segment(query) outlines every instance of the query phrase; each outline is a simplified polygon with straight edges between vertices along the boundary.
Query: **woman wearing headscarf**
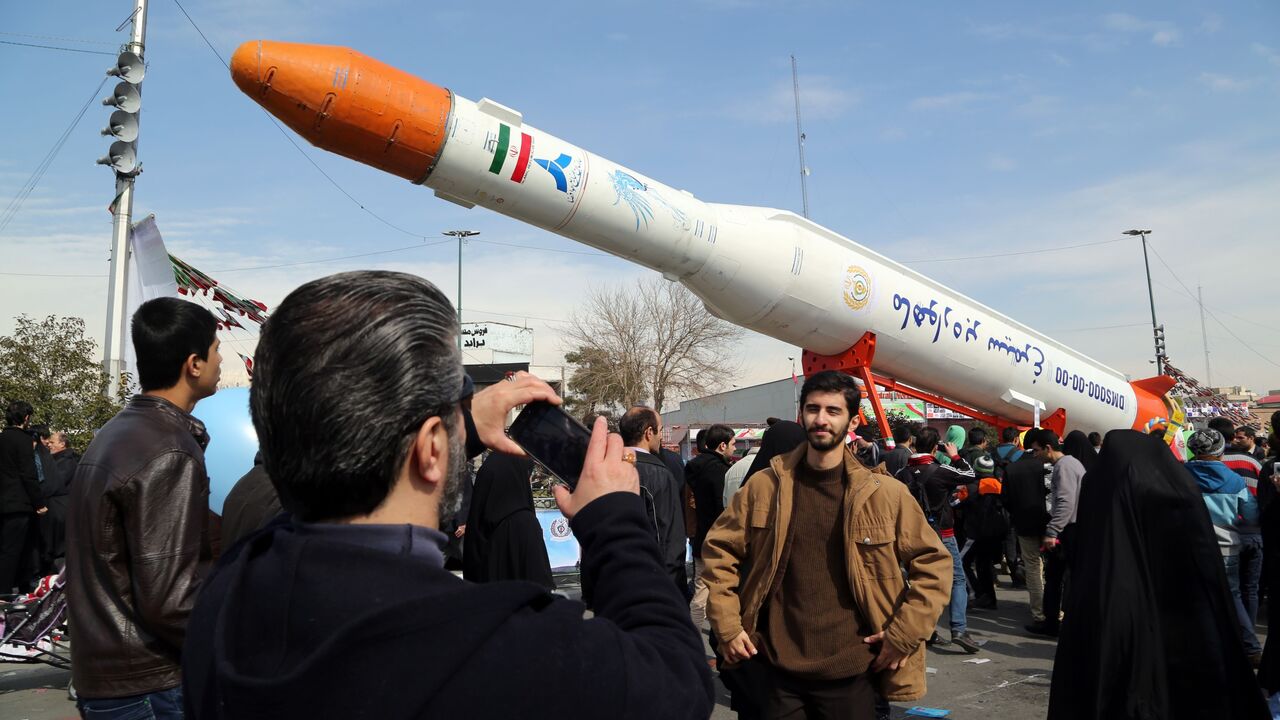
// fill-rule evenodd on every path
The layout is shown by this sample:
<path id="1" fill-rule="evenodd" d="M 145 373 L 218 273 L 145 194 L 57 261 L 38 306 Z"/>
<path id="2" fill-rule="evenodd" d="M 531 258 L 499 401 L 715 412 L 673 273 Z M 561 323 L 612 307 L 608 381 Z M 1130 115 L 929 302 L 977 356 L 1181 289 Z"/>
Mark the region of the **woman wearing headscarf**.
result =
<path id="1" fill-rule="evenodd" d="M 1062 441 L 1062 452 L 1079 460 L 1084 467 L 1086 473 L 1092 471 L 1097 464 L 1099 455 L 1086 434 L 1079 430 L 1072 430 Z"/>
<path id="2" fill-rule="evenodd" d="M 744 483 L 755 474 L 768 467 L 773 458 L 779 455 L 788 453 L 806 441 L 806 434 L 802 426 L 795 422 L 781 420 L 766 429 L 762 437 L 760 448 L 751 463 L 744 479 Z"/>
<path id="3" fill-rule="evenodd" d="M 1081 492 L 1071 572 L 1073 587 L 1067 600 L 1053 674 L 1048 719 L 1219 720 L 1260 720 L 1270 717 L 1243 648 L 1217 542 L 1206 507 L 1194 481 L 1161 440 L 1128 429 L 1109 432 L 1101 453 Z"/>
<path id="4" fill-rule="evenodd" d="M 463 564 L 464 578 L 474 582 L 488 582 L 519 579 L 531 581 L 553 590 L 554 584 L 541 526 L 536 517 L 530 484 L 533 460 L 492 452 L 484 461 L 477 473 L 466 525 Z"/>

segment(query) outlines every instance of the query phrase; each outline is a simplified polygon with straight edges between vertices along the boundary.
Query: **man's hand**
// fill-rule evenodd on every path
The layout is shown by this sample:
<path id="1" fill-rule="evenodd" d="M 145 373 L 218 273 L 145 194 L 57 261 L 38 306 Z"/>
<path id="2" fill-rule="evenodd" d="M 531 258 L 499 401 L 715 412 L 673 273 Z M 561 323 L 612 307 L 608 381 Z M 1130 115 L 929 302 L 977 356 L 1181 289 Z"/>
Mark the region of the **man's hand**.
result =
<path id="1" fill-rule="evenodd" d="M 722 646 L 721 650 L 727 660 L 732 663 L 742 662 L 749 659 L 757 654 L 757 650 L 751 641 L 747 633 L 743 631 L 731 641 Z"/>
<path id="2" fill-rule="evenodd" d="M 48 511 L 48 507 L 41 507 L 35 510 L 35 515 L 45 515 Z"/>
<path id="3" fill-rule="evenodd" d="M 466 524 L 460 524 L 456 529 L 454 533 L 455 538 L 463 538 L 465 534 Z"/>
<path id="4" fill-rule="evenodd" d="M 499 382 L 476 393 L 471 399 L 471 414 L 481 442 L 490 449 L 512 455 L 525 456 L 523 449 L 505 434 L 506 417 L 515 407 L 535 401 L 546 401 L 558 406 L 563 402 L 547 383 L 526 372 L 516 372 L 511 382 Z"/>
<path id="5" fill-rule="evenodd" d="M 953 443 L 947 442 L 942 445 L 942 447 L 947 456 L 953 458 L 958 457 L 959 454 L 957 446 Z"/>
<path id="6" fill-rule="evenodd" d="M 879 649 L 871 667 L 872 671 L 897 670 L 906 656 L 889 643 L 884 640 L 885 632 L 882 631 L 873 635 L 864 638 L 864 642 L 868 645 L 878 645 Z"/>
<path id="7" fill-rule="evenodd" d="M 1050 552 L 1056 550 L 1060 543 L 1059 539 L 1055 537 L 1049 537 L 1047 536 L 1042 538 L 1042 542 L 1040 548 L 1041 552 Z"/>
<path id="8" fill-rule="evenodd" d="M 558 507 L 566 518 L 571 519 L 583 508 L 599 497 L 614 492 L 628 492 L 639 495 L 638 474 L 633 463 L 622 461 L 624 446 L 619 434 L 608 434 L 607 420 L 603 417 L 597 417 L 587 450 L 585 463 L 575 490 L 571 493 L 566 486 L 559 484 L 552 486 Z"/>

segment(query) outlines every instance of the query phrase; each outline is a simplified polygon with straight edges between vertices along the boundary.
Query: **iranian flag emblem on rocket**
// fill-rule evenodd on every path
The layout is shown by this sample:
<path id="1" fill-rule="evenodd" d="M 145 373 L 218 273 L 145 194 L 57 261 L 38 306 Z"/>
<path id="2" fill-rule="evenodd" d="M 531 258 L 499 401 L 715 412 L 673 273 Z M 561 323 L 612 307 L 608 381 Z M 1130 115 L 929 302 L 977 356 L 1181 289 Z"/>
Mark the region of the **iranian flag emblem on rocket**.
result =
<path id="1" fill-rule="evenodd" d="M 521 132 L 513 145 L 512 130 L 507 124 L 501 124 L 496 139 L 490 132 L 486 140 L 486 148 L 493 146 L 494 154 L 488 172 L 498 175 L 503 174 L 505 168 L 511 168 L 510 180 L 522 184 L 526 176 L 532 152 L 532 136 Z"/>

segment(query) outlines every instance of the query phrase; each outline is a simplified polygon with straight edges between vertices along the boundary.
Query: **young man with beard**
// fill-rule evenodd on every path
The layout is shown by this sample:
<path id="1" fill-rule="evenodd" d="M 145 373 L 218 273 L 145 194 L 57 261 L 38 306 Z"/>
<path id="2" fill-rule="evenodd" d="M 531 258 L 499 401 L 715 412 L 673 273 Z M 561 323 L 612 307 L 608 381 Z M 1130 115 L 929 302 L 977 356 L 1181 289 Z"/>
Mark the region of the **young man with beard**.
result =
<path id="1" fill-rule="evenodd" d="M 844 442 L 860 402 L 859 386 L 849 376 L 827 370 L 807 378 L 801 392 L 801 410 L 808 443 L 773 459 L 768 468 L 751 476 L 709 532 L 703 550 L 711 623 L 723 653 L 730 664 L 760 663 L 769 682 L 765 718 L 820 717 L 873 718 L 877 691 L 889 700 L 915 700 L 925 692 L 924 644 L 950 592 L 949 555 L 905 487 L 886 474 L 863 466 L 847 449 Z"/>
<path id="2" fill-rule="evenodd" d="M 555 488 L 556 500 L 582 546 L 582 581 L 593 586 L 594 617 L 584 620 L 584 606 L 526 581 L 471 584 L 445 571 L 439 519 L 456 512 L 464 464 L 463 377 L 455 309 L 436 287 L 417 276 L 383 271 L 341 273 L 306 283 L 284 298 L 264 327 L 257 348 L 250 406 L 268 474 L 280 492 L 284 514 L 227 551 L 206 584 L 194 612 L 183 665 L 187 710 L 194 718 L 564 718 L 587 712 L 598 717 L 706 718 L 713 702 L 709 668 L 679 592 L 667 579 L 640 497 L 634 456 L 597 418 L 577 489 Z M 537 400 L 560 402 L 549 386 L 524 372 L 472 396 L 469 406 L 479 438 L 496 452 L 522 452 L 502 431 L 512 408 Z"/>

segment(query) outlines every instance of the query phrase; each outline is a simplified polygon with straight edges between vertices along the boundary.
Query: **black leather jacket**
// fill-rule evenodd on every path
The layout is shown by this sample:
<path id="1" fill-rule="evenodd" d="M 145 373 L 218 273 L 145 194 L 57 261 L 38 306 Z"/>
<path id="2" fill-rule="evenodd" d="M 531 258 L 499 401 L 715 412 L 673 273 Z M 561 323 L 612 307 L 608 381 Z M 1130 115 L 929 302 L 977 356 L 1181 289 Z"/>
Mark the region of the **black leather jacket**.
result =
<path id="1" fill-rule="evenodd" d="M 67 581 L 74 684 L 81 698 L 96 699 L 130 696 L 171 688 L 181 684 L 180 657 L 188 619 L 195 602 L 199 582 L 211 559 L 208 522 L 209 485 L 203 452 L 209 438 L 202 423 L 164 399 L 140 394 L 99 431 L 80 462 L 72 485 L 67 530 Z"/>

